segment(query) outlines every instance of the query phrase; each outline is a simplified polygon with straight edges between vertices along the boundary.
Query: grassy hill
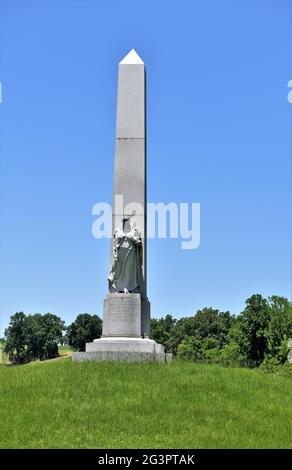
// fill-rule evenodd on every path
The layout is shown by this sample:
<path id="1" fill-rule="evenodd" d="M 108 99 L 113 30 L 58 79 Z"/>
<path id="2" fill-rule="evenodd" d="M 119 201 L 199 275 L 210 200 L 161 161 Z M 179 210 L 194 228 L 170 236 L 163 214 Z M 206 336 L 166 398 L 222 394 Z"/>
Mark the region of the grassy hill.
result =
<path id="1" fill-rule="evenodd" d="M 258 371 L 176 361 L 170 364 L 82 363 L 74 363 L 69 358 L 43 363 L 38 362 L 16 367 L 0 366 L 0 448 L 184 448 L 292 448 L 292 382 L 289 378 L 260 374 Z"/>

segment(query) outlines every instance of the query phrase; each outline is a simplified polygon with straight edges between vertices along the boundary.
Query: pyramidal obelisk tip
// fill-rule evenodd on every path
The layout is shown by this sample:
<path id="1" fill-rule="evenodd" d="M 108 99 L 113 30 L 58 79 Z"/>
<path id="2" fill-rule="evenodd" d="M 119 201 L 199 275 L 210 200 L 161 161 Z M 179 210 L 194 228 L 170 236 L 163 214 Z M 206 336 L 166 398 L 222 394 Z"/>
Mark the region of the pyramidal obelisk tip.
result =
<path id="1" fill-rule="evenodd" d="M 121 64 L 126 64 L 124 65 L 131 64 L 144 64 L 144 63 L 140 57 L 134 49 L 132 49 L 122 60 L 120 63 Z"/>

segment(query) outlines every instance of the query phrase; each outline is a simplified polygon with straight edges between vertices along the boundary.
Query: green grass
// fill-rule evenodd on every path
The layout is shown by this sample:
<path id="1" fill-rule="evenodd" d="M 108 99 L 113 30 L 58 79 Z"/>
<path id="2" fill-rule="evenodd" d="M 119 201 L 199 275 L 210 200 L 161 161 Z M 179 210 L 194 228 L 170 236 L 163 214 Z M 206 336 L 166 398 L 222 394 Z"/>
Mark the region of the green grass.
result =
<path id="1" fill-rule="evenodd" d="M 74 363 L 69 358 L 43 363 L 32 363 L 24 366 L 0 368 L 0 448 L 202 448 L 292 448 L 292 382 L 289 378 L 260 373 L 255 370 L 242 369 L 175 361 L 169 364 L 85 363 Z"/>
<path id="2" fill-rule="evenodd" d="M 7 355 L 3 352 L 5 344 L 1 341 L 0 342 L 0 366 L 8 364 L 9 362 Z"/>

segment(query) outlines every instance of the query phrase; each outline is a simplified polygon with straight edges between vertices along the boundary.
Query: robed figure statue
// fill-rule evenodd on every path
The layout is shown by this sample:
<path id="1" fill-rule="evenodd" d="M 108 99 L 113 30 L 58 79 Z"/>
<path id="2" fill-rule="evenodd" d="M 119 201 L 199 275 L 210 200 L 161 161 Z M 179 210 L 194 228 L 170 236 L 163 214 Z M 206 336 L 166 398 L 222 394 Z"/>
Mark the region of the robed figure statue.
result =
<path id="1" fill-rule="evenodd" d="M 108 278 L 109 282 L 109 289 L 111 293 L 139 293 L 142 280 L 142 243 L 141 234 L 139 230 L 135 228 L 131 228 L 130 222 L 128 216 L 123 216 L 122 223 L 122 229 L 118 228 L 115 230 L 113 238 L 113 258 L 111 270 Z"/>

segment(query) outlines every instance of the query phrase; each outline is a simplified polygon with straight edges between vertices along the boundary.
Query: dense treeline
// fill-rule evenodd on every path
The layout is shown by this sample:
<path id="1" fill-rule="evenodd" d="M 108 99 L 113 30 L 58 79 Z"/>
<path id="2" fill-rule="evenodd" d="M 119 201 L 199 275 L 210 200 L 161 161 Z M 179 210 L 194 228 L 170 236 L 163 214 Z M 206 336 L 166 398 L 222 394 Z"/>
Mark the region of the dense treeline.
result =
<path id="1" fill-rule="evenodd" d="M 266 299 L 257 294 L 247 299 L 245 309 L 237 317 L 227 312 L 220 312 L 211 308 L 204 308 L 191 317 L 186 317 L 176 320 L 168 314 L 165 318 L 151 320 L 151 332 L 153 339 L 164 344 L 167 351 L 175 354 L 181 358 L 204 361 L 221 362 L 226 364 L 235 363 L 252 367 L 270 363 L 277 364 L 286 363 L 288 351 L 288 341 L 292 336 L 292 305 L 285 297 L 273 296 Z"/>
<path id="2" fill-rule="evenodd" d="M 285 297 L 273 296 L 266 299 L 257 294 L 247 299 L 245 309 L 237 316 L 208 307 L 197 311 L 195 315 L 190 317 L 184 317 L 178 320 L 169 315 L 159 319 L 151 318 L 151 338 L 164 345 L 167 352 L 171 352 L 179 358 L 198 361 L 220 362 L 224 364 L 237 364 L 252 367 L 270 364 L 284 364 L 287 360 L 289 338 L 292 338 L 292 305 Z M 29 315 L 19 312 L 11 317 L 9 326 L 5 332 L 5 346 L 4 350 L 9 356 L 9 360 L 14 364 L 22 364 L 34 359 L 48 359 L 58 356 L 58 344 L 68 343 L 74 350 L 85 351 L 85 342 L 90 342 L 101 336 L 102 328 L 102 320 L 96 315 L 91 315 L 86 313 L 78 315 L 73 323 L 66 327 L 64 322 L 57 316 L 49 313 L 45 315 Z"/>

